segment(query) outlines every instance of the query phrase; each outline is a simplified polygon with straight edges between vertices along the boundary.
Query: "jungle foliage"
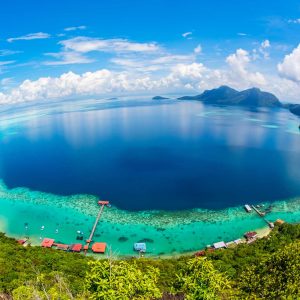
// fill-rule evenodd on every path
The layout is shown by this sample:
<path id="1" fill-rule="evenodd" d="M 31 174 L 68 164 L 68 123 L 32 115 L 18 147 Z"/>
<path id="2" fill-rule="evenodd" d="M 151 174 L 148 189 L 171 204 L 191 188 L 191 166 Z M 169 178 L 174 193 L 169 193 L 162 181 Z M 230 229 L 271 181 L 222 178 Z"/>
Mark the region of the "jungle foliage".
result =
<path id="1" fill-rule="evenodd" d="M 203 257 L 183 256 L 179 258 L 163 259 L 136 258 L 118 259 L 111 257 L 107 259 L 97 260 L 77 254 L 31 246 L 25 247 L 20 245 L 14 240 L 0 233 L 0 299 L 15 299 L 19 300 L 44 299 L 51 300 L 80 299 L 137 299 L 270 299 L 300 299 L 300 225 L 284 224 L 276 227 L 270 235 L 251 244 L 242 244 L 234 248 L 209 252 Z"/>

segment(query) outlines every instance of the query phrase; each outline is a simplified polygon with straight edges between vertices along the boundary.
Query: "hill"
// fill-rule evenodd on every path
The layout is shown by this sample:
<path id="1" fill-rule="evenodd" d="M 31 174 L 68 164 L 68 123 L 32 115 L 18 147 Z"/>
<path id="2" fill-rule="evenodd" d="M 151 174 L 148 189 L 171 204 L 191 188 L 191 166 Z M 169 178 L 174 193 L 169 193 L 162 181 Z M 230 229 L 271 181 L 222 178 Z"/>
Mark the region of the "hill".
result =
<path id="1" fill-rule="evenodd" d="M 202 94 L 194 96 L 186 96 L 178 98 L 178 100 L 196 100 L 204 102 L 209 104 L 230 105 L 234 105 L 254 107 L 282 107 L 282 105 L 278 98 L 274 95 L 270 93 L 262 91 L 257 88 L 253 88 L 241 91 L 238 91 L 230 87 L 226 86 L 222 86 L 216 89 L 208 90 L 204 91 Z"/>
<path id="2" fill-rule="evenodd" d="M 169 99 L 169 98 L 161 96 L 155 96 L 151 99 L 154 100 L 164 100 Z"/>
<path id="3" fill-rule="evenodd" d="M 300 116 L 300 104 L 294 104 L 289 106 L 289 110 L 294 114 Z"/>

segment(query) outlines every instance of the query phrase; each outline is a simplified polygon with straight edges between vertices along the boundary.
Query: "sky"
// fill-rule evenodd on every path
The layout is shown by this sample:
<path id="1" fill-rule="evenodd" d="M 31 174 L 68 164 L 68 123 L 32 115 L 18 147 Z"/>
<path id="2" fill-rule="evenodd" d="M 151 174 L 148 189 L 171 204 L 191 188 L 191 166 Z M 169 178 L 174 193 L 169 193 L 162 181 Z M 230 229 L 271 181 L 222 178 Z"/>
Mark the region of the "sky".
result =
<path id="1" fill-rule="evenodd" d="M 0 104 L 11 104 L 34 101 L 75 99 L 85 97 L 137 96 L 142 95 L 193 95 L 221 85 L 228 85 L 240 90 L 252 87 L 257 87 L 275 94 L 284 102 L 300 103 L 300 2 L 293 0 L 286 1 L 254 0 L 245 1 L 235 0 L 222 1 L 178 0 L 116 0 L 62 1 L 12 0 L 1 3 L 0 16 Z"/>

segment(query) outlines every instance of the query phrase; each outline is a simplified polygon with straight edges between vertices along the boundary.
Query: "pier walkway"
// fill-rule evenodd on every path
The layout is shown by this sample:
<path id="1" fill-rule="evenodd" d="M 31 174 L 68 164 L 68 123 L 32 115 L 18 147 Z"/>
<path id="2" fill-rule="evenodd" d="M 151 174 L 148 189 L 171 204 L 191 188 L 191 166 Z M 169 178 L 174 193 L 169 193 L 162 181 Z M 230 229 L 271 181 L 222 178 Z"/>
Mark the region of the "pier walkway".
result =
<path id="1" fill-rule="evenodd" d="M 274 226 L 274 224 L 266 219 L 265 217 L 266 213 L 264 212 L 260 212 L 262 211 L 258 210 L 253 204 L 252 207 L 259 216 L 263 218 L 263 220 L 267 223 L 270 228 L 273 228 Z"/>
<path id="2" fill-rule="evenodd" d="M 100 208 L 96 219 L 93 227 L 89 237 L 86 241 L 86 245 L 84 246 L 84 250 L 85 254 L 86 254 L 89 248 L 91 242 L 92 242 L 94 234 L 96 230 L 97 226 L 99 222 L 105 206 L 109 206 L 109 201 L 98 201 L 98 203 L 101 207 Z"/>

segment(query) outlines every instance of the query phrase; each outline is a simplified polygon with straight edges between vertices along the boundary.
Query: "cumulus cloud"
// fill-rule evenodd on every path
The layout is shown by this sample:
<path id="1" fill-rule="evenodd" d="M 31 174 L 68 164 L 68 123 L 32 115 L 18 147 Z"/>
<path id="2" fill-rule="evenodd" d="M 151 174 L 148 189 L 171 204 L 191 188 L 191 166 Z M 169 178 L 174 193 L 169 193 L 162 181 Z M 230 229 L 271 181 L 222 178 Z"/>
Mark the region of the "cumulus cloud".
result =
<path id="1" fill-rule="evenodd" d="M 9 104 L 32 101 L 38 101 L 71 98 L 86 96 L 92 96 L 90 97 L 113 95 L 153 94 L 160 93 L 181 93 L 185 91 L 188 94 L 192 94 L 222 85 L 229 85 L 238 89 L 242 89 L 254 86 L 260 86 L 268 82 L 267 90 L 274 93 L 283 99 L 292 98 L 297 99 L 300 92 L 299 84 L 290 80 L 273 75 L 265 78 L 262 74 L 249 71 L 251 61 L 248 52 L 240 48 L 236 52 L 227 57 L 227 61 L 229 68 L 223 69 L 211 69 L 200 63 L 195 62 L 189 63 L 180 63 L 172 65 L 167 73 L 163 75 L 150 72 L 139 71 L 135 66 L 122 71 L 114 71 L 106 69 L 78 74 L 71 72 L 64 73 L 60 76 L 56 77 L 43 77 L 36 80 L 26 80 L 13 89 L 10 85 L 10 79 L 0 83 L 6 84 L 7 88 L 0 92 L 0 104 L 10 103 Z"/>
<path id="2" fill-rule="evenodd" d="M 7 39 L 7 41 L 11 43 L 12 42 L 20 40 L 28 40 L 45 39 L 50 38 L 50 34 L 41 32 L 37 32 L 39 33 L 31 33 L 23 36 L 17 37 L 12 37 Z"/>
<path id="3" fill-rule="evenodd" d="M 83 26 L 76 26 L 64 28 L 64 31 L 73 31 L 80 30 L 84 30 L 88 27 L 81 25 Z"/>
<path id="4" fill-rule="evenodd" d="M 173 66 L 169 74 L 160 78 L 151 77 L 145 74 L 123 71 L 116 72 L 105 69 L 102 69 L 95 72 L 86 72 L 81 75 L 71 72 L 65 73 L 58 77 L 43 77 L 36 80 L 26 80 L 16 88 L 6 93 L 0 93 L 0 103 L 14 103 L 50 99 L 62 99 L 68 97 L 73 97 L 85 95 L 106 95 L 112 93 L 125 93 L 148 92 L 164 90 L 165 91 L 175 90 L 179 88 L 193 88 L 197 89 L 199 85 L 199 80 L 203 79 L 204 73 L 208 71 L 202 63 L 193 63 L 188 65 L 180 64 Z"/>
<path id="5" fill-rule="evenodd" d="M 285 56 L 283 62 L 279 63 L 277 66 L 280 76 L 296 82 L 300 82 L 300 43 L 291 53 Z"/>
<path id="6" fill-rule="evenodd" d="M 237 78 L 238 81 L 241 81 L 248 82 L 248 84 L 261 86 L 266 84 L 266 81 L 264 76 L 259 72 L 252 72 L 248 70 L 249 62 L 250 64 L 251 59 L 249 55 L 249 52 L 243 49 L 237 49 L 236 52 L 230 55 L 225 59 L 227 63 L 231 69 L 232 73 L 233 76 Z"/>

